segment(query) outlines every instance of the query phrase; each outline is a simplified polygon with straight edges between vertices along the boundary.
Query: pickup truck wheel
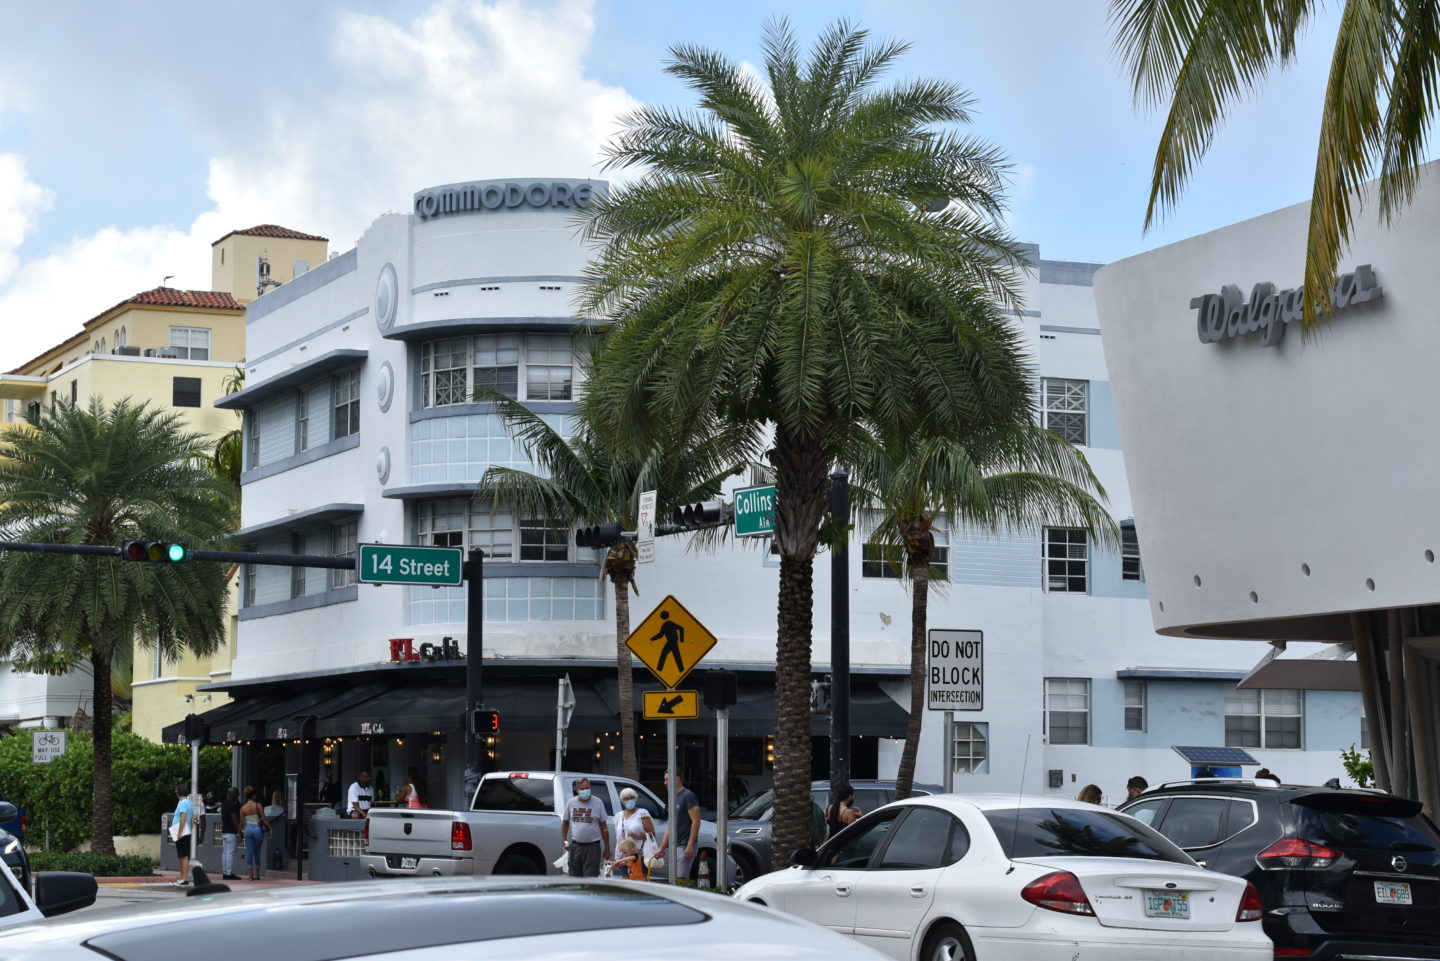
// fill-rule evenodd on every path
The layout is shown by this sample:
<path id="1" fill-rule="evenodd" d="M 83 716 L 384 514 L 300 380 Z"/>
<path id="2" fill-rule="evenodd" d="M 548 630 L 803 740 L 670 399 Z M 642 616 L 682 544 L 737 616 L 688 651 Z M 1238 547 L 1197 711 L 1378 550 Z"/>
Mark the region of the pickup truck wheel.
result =
<path id="1" fill-rule="evenodd" d="M 501 875 L 538 875 L 544 873 L 543 868 L 531 859 L 520 854 L 509 854 L 501 857 L 492 874 Z"/>

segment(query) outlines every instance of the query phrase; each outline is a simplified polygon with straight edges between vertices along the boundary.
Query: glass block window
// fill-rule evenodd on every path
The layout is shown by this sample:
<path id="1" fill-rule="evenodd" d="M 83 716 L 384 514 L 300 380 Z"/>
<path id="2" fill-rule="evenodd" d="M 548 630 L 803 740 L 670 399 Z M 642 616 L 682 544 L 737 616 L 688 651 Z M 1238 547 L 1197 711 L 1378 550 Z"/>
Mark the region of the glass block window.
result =
<path id="1" fill-rule="evenodd" d="M 513 467 L 533 472 L 537 470 L 522 445 L 511 438 L 500 415 L 492 414 L 458 413 L 454 416 L 425 418 L 409 424 L 409 484 L 453 482 L 477 484 L 489 466 Z M 579 419 L 569 414 L 548 413 L 539 415 L 563 437 L 573 433 L 573 423 Z"/>
<path id="2" fill-rule="evenodd" d="M 606 599 L 609 584 L 598 577 L 530 577 L 485 578 L 485 620 L 490 622 L 513 621 L 536 621 L 603 620 L 606 616 Z M 409 624 L 413 626 L 440 624 L 463 625 L 466 620 L 465 587 L 408 587 L 407 592 Z"/>
<path id="3" fill-rule="evenodd" d="M 979 723 L 957 722 L 952 727 L 952 761 L 954 773 L 980 774 L 988 773 L 988 723 Z"/>
<path id="4" fill-rule="evenodd" d="M 1122 580 L 1143 581 L 1139 543 L 1135 526 L 1132 522 L 1120 524 L 1122 547 Z"/>
<path id="5" fill-rule="evenodd" d="M 1046 715 L 1045 719 L 1048 742 L 1053 745 L 1089 743 L 1089 719 L 1090 681 L 1084 678 L 1045 678 Z"/>
<path id="6" fill-rule="evenodd" d="M 332 391 L 334 410 L 334 428 L 333 437 L 337 439 L 358 433 L 360 425 L 360 373 L 357 368 L 338 374 L 333 378 Z"/>
<path id="7" fill-rule="evenodd" d="M 1085 530 L 1070 528 L 1047 528 L 1045 532 L 1043 565 L 1045 590 L 1054 593 L 1088 593 L 1088 538 Z"/>
<path id="8" fill-rule="evenodd" d="M 170 336 L 169 346 L 174 350 L 177 357 L 183 359 L 210 360 L 211 330 L 207 328 L 174 326 L 169 328 Z"/>
<path id="9" fill-rule="evenodd" d="M 354 519 L 333 524 L 330 526 L 331 553 L 333 557 L 356 559 L 357 552 L 358 521 Z M 340 589 L 356 583 L 356 570 L 352 569 L 330 569 L 330 589 Z"/>
<path id="10" fill-rule="evenodd" d="M 1147 689 L 1144 681 L 1124 681 L 1124 730 L 1142 732 L 1146 730 L 1146 699 Z"/>
<path id="11" fill-rule="evenodd" d="M 1088 442 L 1088 381 L 1056 378 L 1042 378 L 1042 404 L 1043 426 L 1071 444 L 1083 447 Z"/>
<path id="12" fill-rule="evenodd" d="M 1296 690 L 1243 690 L 1232 688 L 1225 694 L 1225 746 L 1272 749 L 1302 749 L 1303 692 Z"/>
<path id="13" fill-rule="evenodd" d="M 422 408 L 471 403 L 480 389 L 492 389 L 512 398 L 531 401 L 572 400 L 575 365 L 573 340 L 569 335 L 497 333 L 443 339 L 421 344 L 420 353 Z"/>

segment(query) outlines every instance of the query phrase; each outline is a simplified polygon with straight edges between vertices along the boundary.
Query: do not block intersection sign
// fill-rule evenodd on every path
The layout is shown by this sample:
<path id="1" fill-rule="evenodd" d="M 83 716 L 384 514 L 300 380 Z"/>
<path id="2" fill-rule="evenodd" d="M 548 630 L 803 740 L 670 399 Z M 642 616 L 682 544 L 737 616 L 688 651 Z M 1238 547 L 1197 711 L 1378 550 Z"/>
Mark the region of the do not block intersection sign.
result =
<path id="1" fill-rule="evenodd" d="M 927 659 L 927 709 L 941 711 L 978 711 L 983 709 L 983 631 L 933 629 L 928 632 Z"/>

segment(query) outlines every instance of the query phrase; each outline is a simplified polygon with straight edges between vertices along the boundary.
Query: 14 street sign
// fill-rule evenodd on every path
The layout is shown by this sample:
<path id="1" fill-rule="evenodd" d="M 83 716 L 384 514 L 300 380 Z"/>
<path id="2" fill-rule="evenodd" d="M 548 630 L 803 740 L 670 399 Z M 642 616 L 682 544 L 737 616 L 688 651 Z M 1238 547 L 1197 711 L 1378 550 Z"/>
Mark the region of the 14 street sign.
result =
<path id="1" fill-rule="evenodd" d="M 734 490 L 733 497 L 734 533 L 737 537 L 770 535 L 773 531 L 776 490 L 776 485 L 760 486 Z"/>
<path id="2" fill-rule="evenodd" d="M 643 691 L 643 717 L 648 720 L 683 719 L 693 719 L 699 717 L 699 693 L 695 690 L 669 690 L 665 691 Z"/>
<path id="3" fill-rule="evenodd" d="M 717 643 L 716 638 L 672 596 L 667 596 L 629 636 L 625 644 L 667 688 L 675 688 Z"/>
<path id="4" fill-rule="evenodd" d="M 364 583 L 410 584 L 440 586 L 459 586 L 462 582 L 463 551 L 458 548 L 430 547 L 407 545 L 362 544 L 359 548 L 359 580 Z"/>
<path id="5" fill-rule="evenodd" d="M 983 709 L 983 631 L 932 629 L 928 634 L 927 683 L 927 706 L 929 710 L 950 711 L 978 711 Z"/>

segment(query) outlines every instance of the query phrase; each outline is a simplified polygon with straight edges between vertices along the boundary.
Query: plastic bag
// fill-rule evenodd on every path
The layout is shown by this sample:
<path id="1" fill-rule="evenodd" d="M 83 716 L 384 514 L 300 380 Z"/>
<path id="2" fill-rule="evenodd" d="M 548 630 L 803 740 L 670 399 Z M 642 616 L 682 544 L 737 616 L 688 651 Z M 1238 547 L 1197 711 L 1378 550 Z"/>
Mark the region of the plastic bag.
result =
<path id="1" fill-rule="evenodd" d="M 665 871 L 666 867 L 665 856 L 658 854 L 647 861 L 647 870 L 652 876 L 656 873 Z"/>
<path id="2" fill-rule="evenodd" d="M 568 875 L 569 871 L 569 851 L 562 851 L 560 856 L 552 864 L 563 873 Z"/>

